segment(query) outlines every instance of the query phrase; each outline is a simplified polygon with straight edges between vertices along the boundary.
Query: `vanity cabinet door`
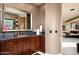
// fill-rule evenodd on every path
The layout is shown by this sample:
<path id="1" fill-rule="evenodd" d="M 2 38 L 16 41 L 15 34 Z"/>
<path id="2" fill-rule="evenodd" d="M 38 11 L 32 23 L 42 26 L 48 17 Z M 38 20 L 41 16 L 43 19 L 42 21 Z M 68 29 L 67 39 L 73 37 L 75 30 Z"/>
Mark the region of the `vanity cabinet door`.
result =
<path id="1" fill-rule="evenodd" d="M 24 42 L 22 38 L 21 38 L 19 39 L 18 40 L 18 55 L 23 55 L 24 53 L 23 54 L 24 48 Z"/>
<path id="2" fill-rule="evenodd" d="M 1 54 L 1 40 L 0 42 L 0 56 Z"/>
<path id="3" fill-rule="evenodd" d="M 34 53 L 35 52 L 31 49 L 33 48 L 32 45 L 32 37 L 26 37 L 24 38 L 20 38 L 18 41 L 18 55 L 30 55 Z"/>
<path id="4" fill-rule="evenodd" d="M 39 43 L 39 49 L 41 52 L 45 52 L 45 36 L 40 36 Z"/>
<path id="5" fill-rule="evenodd" d="M 2 40 L 1 46 L 1 50 L 2 54 L 7 55 L 5 54 L 10 55 L 8 54 L 12 55 L 16 55 L 17 53 L 17 40 L 4 40 L 3 42 Z"/>
<path id="6" fill-rule="evenodd" d="M 39 51 L 39 36 L 33 36 L 32 39 L 32 44 L 31 42 L 32 46 L 32 50 L 35 52 Z"/>
<path id="7" fill-rule="evenodd" d="M 29 55 L 30 53 L 30 47 L 31 43 L 30 42 L 30 38 L 28 36 L 27 38 L 23 38 L 24 44 L 24 55 Z"/>

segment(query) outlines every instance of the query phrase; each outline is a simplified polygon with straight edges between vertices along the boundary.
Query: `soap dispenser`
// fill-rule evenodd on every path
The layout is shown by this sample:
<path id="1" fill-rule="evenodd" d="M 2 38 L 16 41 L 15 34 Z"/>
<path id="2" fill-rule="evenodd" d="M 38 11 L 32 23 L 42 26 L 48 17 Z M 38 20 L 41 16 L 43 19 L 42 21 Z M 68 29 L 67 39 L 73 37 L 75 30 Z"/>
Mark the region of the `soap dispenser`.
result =
<path id="1" fill-rule="evenodd" d="M 40 35 L 40 30 L 38 28 L 36 31 L 36 35 Z"/>

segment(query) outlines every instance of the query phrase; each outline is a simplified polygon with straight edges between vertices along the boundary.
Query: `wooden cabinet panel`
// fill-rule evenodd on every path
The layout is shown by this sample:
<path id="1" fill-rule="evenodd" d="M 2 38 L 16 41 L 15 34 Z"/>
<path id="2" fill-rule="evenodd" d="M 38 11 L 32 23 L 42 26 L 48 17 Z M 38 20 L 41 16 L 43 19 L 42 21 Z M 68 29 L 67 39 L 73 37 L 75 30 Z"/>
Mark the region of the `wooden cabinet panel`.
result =
<path id="1" fill-rule="evenodd" d="M 0 42 L 0 56 L 1 54 L 1 40 Z"/>
<path id="2" fill-rule="evenodd" d="M 3 40 L 2 42 L 0 41 L 1 48 L 0 46 L 1 50 L 1 52 L 4 52 L 0 54 L 4 55 L 2 54 L 7 55 L 5 54 L 10 55 L 8 54 L 17 55 L 30 55 L 38 51 L 46 52 L 45 51 L 45 36 L 33 36 L 29 37 L 26 37 L 18 38 L 7 40 Z"/>
<path id="3" fill-rule="evenodd" d="M 35 52 L 37 52 L 39 49 L 39 36 L 36 36 L 32 37 L 32 44 L 31 42 L 32 46 L 32 50 Z"/>
<path id="4" fill-rule="evenodd" d="M 30 53 L 29 48 L 30 50 L 30 44 L 31 46 L 30 42 L 30 38 L 26 37 L 28 38 L 24 38 L 24 54 L 29 54 Z"/>
<path id="5" fill-rule="evenodd" d="M 2 54 L 13 54 L 13 55 L 17 54 L 17 40 L 4 40 L 6 41 L 2 41 L 1 46 L 1 50 Z"/>
<path id="6" fill-rule="evenodd" d="M 40 36 L 39 43 L 39 49 L 41 52 L 45 52 L 45 36 Z"/>
<path id="7" fill-rule="evenodd" d="M 21 37 L 18 41 L 18 51 L 17 49 L 18 55 L 23 55 L 24 53 L 23 54 L 24 48 L 24 41 Z"/>

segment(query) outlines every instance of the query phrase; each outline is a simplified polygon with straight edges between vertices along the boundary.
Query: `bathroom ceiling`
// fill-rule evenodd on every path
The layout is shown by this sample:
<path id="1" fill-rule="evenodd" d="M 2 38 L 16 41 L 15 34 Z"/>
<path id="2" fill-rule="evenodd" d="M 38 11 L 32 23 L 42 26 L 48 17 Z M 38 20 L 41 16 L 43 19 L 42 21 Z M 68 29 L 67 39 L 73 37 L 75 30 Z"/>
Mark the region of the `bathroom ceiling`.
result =
<path id="1" fill-rule="evenodd" d="M 79 16 L 79 3 L 63 3 L 62 6 L 62 19 L 65 21 L 76 17 Z"/>

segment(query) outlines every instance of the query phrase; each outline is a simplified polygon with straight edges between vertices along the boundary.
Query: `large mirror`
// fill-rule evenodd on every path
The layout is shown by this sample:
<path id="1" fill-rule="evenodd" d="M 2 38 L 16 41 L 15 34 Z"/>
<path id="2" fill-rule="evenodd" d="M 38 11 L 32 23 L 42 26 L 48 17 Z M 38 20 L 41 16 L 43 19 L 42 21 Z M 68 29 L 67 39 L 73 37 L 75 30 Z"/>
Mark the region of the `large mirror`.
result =
<path id="1" fill-rule="evenodd" d="M 9 6 L 4 5 L 3 19 L 3 31 L 7 31 L 5 30 L 9 31 L 13 31 L 16 30 L 14 31 L 19 30 L 24 31 L 28 30 L 32 30 L 32 20 L 31 16 L 32 18 L 32 13 L 30 13 L 26 11 L 22 10 Z"/>

